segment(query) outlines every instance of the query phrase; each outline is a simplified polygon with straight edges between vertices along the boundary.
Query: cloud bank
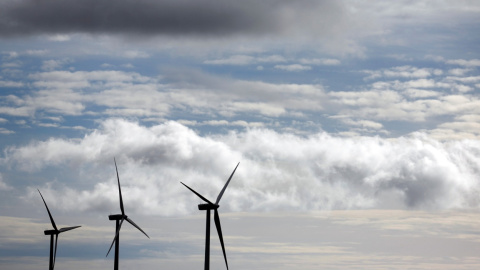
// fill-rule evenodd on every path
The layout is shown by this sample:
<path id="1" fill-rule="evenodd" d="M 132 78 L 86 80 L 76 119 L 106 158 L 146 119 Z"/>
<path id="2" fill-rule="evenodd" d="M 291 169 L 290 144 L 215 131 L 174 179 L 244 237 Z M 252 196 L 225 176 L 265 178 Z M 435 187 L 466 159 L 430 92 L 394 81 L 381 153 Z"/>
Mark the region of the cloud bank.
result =
<path id="1" fill-rule="evenodd" d="M 336 209 L 391 208 L 426 209 L 479 208 L 480 142 L 475 140 L 439 142 L 420 132 L 394 139 L 384 139 L 377 137 L 343 138 L 321 133 L 305 137 L 262 129 L 252 129 L 239 133 L 234 132 L 224 135 L 201 136 L 185 126 L 173 121 L 150 127 L 119 119 L 110 119 L 103 122 L 99 128 L 80 139 L 66 139 L 52 138 L 46 141 L 39 141 L 23 146 L 6 148 L 2 163 L 12 169 L 34 172 L 70 165 L 72 179 L 63 182 L 70 184 L 59 186 L 43 183 L 42 191 L 50 198 L 58 198 L 51 204 L 64 209 L 74 209 L 84 211 L 112 211 L 118 208 L 118 201 L 112 157 L 117 157 L 124 195 L 130 211 L 169 216 L 185 214 L 194 211 L 199 199 L 178 182 L 183 181 L 208 198 L 215 198 L 237 162 L 241 163 L 222 203 L 222 211 L 319 210 Z M 30 195 L 35 196 L 33 186 Z"/>

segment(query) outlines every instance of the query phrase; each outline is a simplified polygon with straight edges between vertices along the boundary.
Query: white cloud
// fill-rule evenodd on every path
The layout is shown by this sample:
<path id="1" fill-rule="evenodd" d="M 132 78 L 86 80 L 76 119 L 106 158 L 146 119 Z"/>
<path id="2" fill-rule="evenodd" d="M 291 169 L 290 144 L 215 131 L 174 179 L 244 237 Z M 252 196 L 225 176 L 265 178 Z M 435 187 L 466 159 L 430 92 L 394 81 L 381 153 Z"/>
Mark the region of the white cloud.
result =
<path id="1" fill-rule="evenodd" d="M 417 89 L 409 89 L 404 92 L 406 95 L 407 96 L 411 98 L 431 98 L 438 97 L 442 95 L 442 93 L 436 91 Z"/>
<path id="2" fill-rule="evenodd" d="M 404 61 L 413 61 L 414 59 L 406 54 L 391 54 L 389 55 L 386 56 L 399 60 Z"/>
<path id="3" fill-rule="evenodd" d="M 240 120 L 238 121 L 232 121 L 230 122 L 226 120 L 212 120 L 199 122 L 195 121 L 183 120 L 179 120 L 181 121 L 176 121 L 187 126 L 234 126 L 249 127 L 256 128 L 260 127 L 264 127 L 266 125 L 262 122 L 249 122 Z"/>
<path id="4" fill-rule="evenodd" d="M 472 91 L 473 89 L 472 87 L 465 85 L 460 85 L 460 84 L 455 86 L 455 90 L 457 90 L 459 92 L 464 93 Z"/>
<path id="5" fill-rule="evenodd" d="M 51 35 L 47 37 L 49 39 L 47 40 L 58 42 L 63 42 L 70 41 L 72 37 L 70 35 L 58 34 L 56 35 Z"/>
<path id="6" fill-rule="evenodd" d="M 465 83 L 473 83 L 480 82 L 480 76 L 475 76 L 461 77 L 457 77 L 449 76 L 445 78 L 446 80 L 457 81 Z"/>
<path id="7" fill-rule="evenodd" d="M 287 60 L 286 58 L 280 55 L 270 55 L 268 56 L 264 56 L 256 58 L 256 61 L 260 63 L 273 63 L 286 62 Z"/>
<path id="8" fill-rule="evenodd" d="M 469 60 L 461 59 L 457 59 L 453 60 L 447 60 L 446 62 L 447 64 L 458 65 L 466 67 L 479 67 L 480 65 L 480 59 L 473 59 Z"/>
<path id="9" fill-rule="evenodd" d="M 20 61 L 6 62 L 4 61 L 1 65 L 2 68 L 4 69 L 19 68 L 23 66 L 23 63 Z"/>
<path id="10" fill-rule="evenodd" d="M 328 66 L 336 65 L 340 65 L 341 63 L 341 61 L 337 59 L 317 59 L 319 58 L 307 59 L 304 58 L 299 60 L 300 63 L 306 65 L 330 65 Z"/>
<path id="11" fill-rule="evenodd" d="M 364 79 L 375 79 L 384 77 L 387 78 L 426 78 L 435 75 L 437 76 L 442 75 L 442 71 L 438 69 L 424 68 L 419 68 L 411 66 L 398 66 L 393 68 L 377 70 L 364 70 L 364 72 L 370 75 Z"/>
<path id="12" fill-rule="evenodd" d="M 3 179 L 1 172 L 0 174 L 0 191 L 5 191 L 12 190 L 13 188 L 4 182 Z"/>
<path id="13" fill-rule="evenodd" d="M 354 126 L 358 126 L 367 128 L 376 129 L 376 130 L 384 128 L 382 127 L 384 126 L 380 123 L 374 122 L 375 121 L 361 120 L 355 121 L 351 119 L 343 119 L 342 122 L 346 124 Z"/>
<path id="14" fill-rule="evenodd" d="M 112 116 L 137 117 L 150 121 L 165 119 L 180 111 L 232 123 L 231 117 L 246 114 L 254 114 L 253 122 L 273 123 L 273 118 L 288 117 L 305 120 L 315 113 L 321 113 L 328 117 L 339 114 L 358 120 L 375 122 L 387 126 L 384 121 L 426 122 L 433 117 L 450 116 L 479 113 L 478 105 L 480 101 L 474 93 L 475 85 L 479 80 L 478 76 L 462 76 L 442 75 L 434 69 L 403 66 L 377 71 L 366 71 L 373 77 L 393 78 L 393 80 L 381 80 L 347 91 L 334 91 L 326 92 L 322 85 L 308 84 L 282 84 L 243 80 L 208 74 L 193 70 L 166 70 L 161 78 L 169 84 L 162 84 L 159 78 L 144 76 L 138 73 L 110 70 L 88 71 L 57 71 L 34 73 L 28 77 L 38 90 L 27 92 L 24 96 L 10 95 L 4 98 L 0 106 L 0 113 L 10 115 L 35 117 L 40 112 L 48 113 L 47 116 L 93 114 Z M 283 65 L 286 70 L 301 70 L 305 66 Z M 459 97 L 463 102 L 455 102 Z M 381 129 L 381 134 L 385 134 L 385 130 Z"/>
<path id="15" fill-rule="evenodd" d="M 475 133 L 468 132 L 466 131 L 450 129 L 454 126 L 448 125 L 447 124 L 447 128 L 437 128 L 426 131 L 432 138 L 439 140 L 480 140 L 480 136 Z"/>
<path id="16" fill-rule="evenodd" d="M 228 58 L 222 59 L 210 60 L 204 61 L 205 64 L 220 65 L 247 65 L 255 63 L 254 58 L 254 57 L 246 55 L 233 55 Z"/>
<path id="17" fill-rule="evenodd" d="M 7 148 L 2 163 L 20 169 L 40 171 L 47 166 L 64 166 L 70 163 L 75 168 L 94 169 L 96 173 L 88 181 L 94 185 L 89 189 L 78 192 L 73 182 L 70 187 L 50 191 L 57 193 L 57 205 L 65 209 L 77 208 L 81 200 L 81 210 L 86 211 L 117 207 L 117 198 L 112 160 L 116 156 L 123 185 L 123 195 L 131 204 L 132 211 L 161 215 L 169 215 L 189 212 L 187 205 L 195 204 L 199 200 L 180 185 L 178 181 L 183 181 L 209 198 L 214 198 L 237 162 L 241 163 L 227 192 L 222 209 L 238 211 L 348 209 L 380 207 L 388 201 L 409 208 L 440 209 L 480 207 L 477 194 L 479 190 L 477 165 L 480 161 L 479 140 L 442 142 L 434 140 L 421 133 L 390 140 L 375 137 L 338 138 L 325 133 L 321 133 L 305 137 L 286 133 L 282 134 L 267 129 L 254 129 L 243 132 L 202 137 L 178 123 L 170 122 L 148 128 L 135 123 L 112 119 L 103 122 L 101 127 L 82 138 L 68 140 L 53 138 L 47 141 L 35 142 L 25 146 Z"/>
<path id="18" fill-rule="evenodd" d="M 78 71 L 74 72 L 64 71 L 53 71 L 49 72 L 45 72 L 32 74 L 28 77 L 35 80 L 35 84 L 37 87 L 54 88 L 79 88 L 92 87 L 94 82 L 103 82 L 111 84 L 115 83 L 134 82 L 147 82 L 151 80 L 150 78 L 141 75 L 137 73 L 118 71 Z"/>
<path id="19" fill-rule="evenodd" d="M 6 106 L 0 106 L 0 113 L 3 114 L 15 116 L 23 116 L 27 117 L 33 115 L 34 111 L 34 108 L 30 107 L 20 107 L 18 108 Z"/>
<path id="20" fill-rule="evenodd" d="M 472 69 L 470 68 L 455 68 L 457 69 L 452 69 L 448 70 L 448 73 L 453 75 L 456 76 L 464 76 L 468 73 L 472 71 Z"/>
<path id="21" fill-rule="evenodd" d="M 216 114 L 232 116 L 238 113 L 247 112 L 255 112 L 271 116 L 288 114 L 294 111 L 299 110 L 317 111 L 322 110 L 324 91 L 322 85 L 300 84 L 281 84 L 267 83 L 260 81 L 255 81 L 239 80 L 214 76 L 195 71 L 183 71 L 183 75 L 177 78 L 178 72 L 169 78 L 176 89 L 173 89 L 170 98 L 175 101 L 174 104 L 180 104 L 194 108 L 200 113 L 207 114 Z"/>
<path id="22" fill-rule="evenodd" d="M 459 120 L 471 122 L 479 122 L 480 124 L 480 115 L 475 115 L 471 114 L 473 115 L 462 115 L 455 118 L 458 120 Z"/>
<path id="23" fill-rule="evenodd" d="M 31 56 L 42 56 L 46 55 L 49 51 L 47 50 L 28 50 L 24 53 Z"/>
<path id="24" fill-rule="evenodd" d="M 50 71 L 58 69 L 68 62 L 71 62 L 67 59 L 62 59 L 64 60 L 47 60 L 43 61 L 43 63 L 41 69 L 45 71 Z"/>
<path id="25" fill-rule="evenodd" d="M 60 125 L 56 123 L 37 123 L 38 126 L 45 127 L 59 127 Z"/>
<path id="26" fill-rule="evenodd" d="M 132 59 L 141 58 L 147 58 L 151 56 L 147 53 L 142 51 L 134 50 L 127 50 L 129 51 L 125 51 L 122 55 L 124 57 Z"/>
<path id="27" fill-rule="evenodd" d="M 429 117 L 444 116 L 448 115 L 455 116 L 466 114 L 470 114 L 479 113 L 480 100 L 474 96 L 454 95 L 440 95 L 434 96 L 431 92 L 422 92 L 419 94 L 424 95 L 432 94 L 433 98 L 409 100 L 404 97 L 401 92 L 390 90 L 370 90 L 372 91 L 354 92 L 329 92 L 329 102 L 335 105 L 337 114 L 344 115 L 357 118 L 360 117 L 366 120 L 380 121 L 381 120 L 400 120 L 410 122 L 425 122 Z M 431 81 L 422 79 L 404 84 L 400 89 L 406 85 L 410 86 L 425 86 L 433 84 Z M 410 95 L 413 93 L 406 90 L 405 95 Z"/>
<path id="28" fill-rule="evenodd" d="M 408 87 L 417 88 L 432 88 L 436 86 L 436 84 L 434 80 L 432 79 L 419 79 L 417 80 L 413 80 L 406 82 L 406 84 Z"/>
<path id="29" fill-rule="evenodd" d="M 24 85 L 23 83 L 14 81 L 6 81 L 0 80 L 0 87 L 6 87 L 4 88 L 9 87 L 16 88 L 23 87 Z"/>
<path id="30" fill-rule="evenodd" d="M 0 127 L 0 134 L 14 134 L 15 132 L 11 130 L 9 130 L 5 128 Z"/>
<path id="31" fill-rule="evenodd" d="M 125 68 L 131 69 L 135 67 L 133 64 L 127 63 L 129 64 L 123 64 L 122 67 Z"/>
<path id="32" fill-rule="evenodd" d="M 7 55 L 3 58 L 7 59 L 11 59 L 16 58 L 19 56 L 19 53 L 15 51 L 3 51 L 2 54 Z"/>
<path id="33" fill-rule="evenodd" d="M 291 71 L 295 72 L 311 70 L 312 68 L 309 66 L 297 64 L 293 64 L 289 65 L 275 65 L 274 68 L 287 71 Z"/>
<path id="34" fill-rule="evenodd" d="M 248 55 L 232 55 L 227 58 L 211 60 L 207 60 L 203 62 L 204 64 L 217 65 L 249 65 L 263 63 L 272 63 L 285 62 L 286 60 L 283 56 L 277 55 L 271 55 L 267 56 L 255 57 Z"/>
<path id="35" fill-rule="evenodd" d="M 198 114 L 211 114 L 232 116 L 238 113 L 255 112 L 269 116 L 275 116 L 298 113 L 297 110 L 322 110 L 322 102 L 318 99 L 324 95 L 322 87 L 318 85 L 276 84 L 260 82 L 229 79 L 186 70 L 182 72 L 182 78 L 170 77 L 171 85 L 162 85 L 157 79 L 140 75 L 133 72 L 111 71 L 78 71 L 74 72 L 64 71 L 54 71 L 31 74 L 29 78 L 33 80 L 32 85 L 42 90 L 33 91 L 23 96 L 10 95 L 5 99 L 7 103 L 0 107 L 0 113 L 25 116 L 34 116 L 37 111 L 45 111 L 51 113 L 74 115 L 88 113 L 90 106 L 99 105 L 104 109 L 98 113 L 113 115 L 144 117 L 163 117 L 169 114 L 172 108 L 184 110 L 191 107 L 190 112 Z"/>
<path id="36" fill-rule="evenodd" d="M 286 110 L 283 106 L 279 105 L 271 104 L 260 102 L 235 102 L 231 104 L 232 108 L 228 111 L 247 112 L 257 112 L 264 115 L 269 116 L 277 117 L 286 114 Z"/>
<path id="37" fill-rule="evenodd" d="M 438 127 L 440 129 L 452 130 L 458 132 L 467 132 L 473 134 L 475 134 L 477 138 L 480 138 L 480 123 L 478 122 L 465 122 L 461 121 L 463 122 L 449 122 L 440 124 Z"/>

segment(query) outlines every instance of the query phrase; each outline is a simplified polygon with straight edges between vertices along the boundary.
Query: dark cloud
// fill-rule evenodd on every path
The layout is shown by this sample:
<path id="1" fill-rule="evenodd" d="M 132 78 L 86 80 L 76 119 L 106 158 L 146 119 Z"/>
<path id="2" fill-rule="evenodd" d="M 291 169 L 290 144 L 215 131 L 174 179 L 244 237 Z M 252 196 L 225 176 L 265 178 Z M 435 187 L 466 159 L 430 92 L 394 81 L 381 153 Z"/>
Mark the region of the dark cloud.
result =
<path id="1" fill-rule="evenodd" d="M 332 7 L 331 1 L 316 1 L 304 0 L 293 3 L 289 1 L 265 0 L 267 1 L 245 0 L 241 1 L 227 0 L 223 1 L 209 0 L 196 1 L 192 0 L 117 0 L 113 1 L 105 0 L 64 0 L 60 1 L 52 0 L 9 0 L 0 4 L 1 15 L 0 24 L 0 35 L 8 36 L 36 34 L 79 33 L 148 34 L 183 34 L 216 35 L 251 33 L 277 32 L 290 23 L 294 22 L 301 18 L 300 14 L 314 7 L 327 6 Z"/>

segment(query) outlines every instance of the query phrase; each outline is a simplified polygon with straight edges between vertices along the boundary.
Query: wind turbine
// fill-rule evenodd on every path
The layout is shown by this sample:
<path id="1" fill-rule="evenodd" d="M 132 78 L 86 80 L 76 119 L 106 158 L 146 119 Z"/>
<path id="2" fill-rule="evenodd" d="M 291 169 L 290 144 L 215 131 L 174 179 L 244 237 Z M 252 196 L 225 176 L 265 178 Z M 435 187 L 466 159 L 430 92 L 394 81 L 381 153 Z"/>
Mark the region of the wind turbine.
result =
<path id="1" fill-rule="evenodd" d="M 46 208 L 52 225 L 54 229 L 52 230 L 45 230 L 44 233 L 46 235 L 50 235 L 50 247 L 49 266 L 49 270 L 53 270 L 54 268 L 56 256 L 58 239 L 58 236 L 60 233 L 75 229 L 82 226 L 65 227 L 65 228 L 58 229 L 55 223 L 47 205 L 40 191 L 37 189 L 41 196 Z M 54 234 L 55 236 L 55 245 L 54 242 Z"/>
<path id="2" fill-rule="evenodd" d="M 119 193 L 119 198 L 120 204 L 121 214 L 109 215 L 109 220 L 115 220 L 116 222 L 116 234 L 108 251 L 106 257 L 107 257 L 111 250 L 114 243 L 115 243 L 115 251 L 114 270 L 118 270 L 119 264 L 119 236 L 120 230 L 124 220 L 125 220 L 135 227 L 139 230 L 149 238 L 149 236 L 125 214 L 122 197 L 120 182 L 118 172 L 118 170 L 115 159 L 114 160 L 115 166 L 118 183 Z"/>
<path id="3" fill-rule="evenodd" d="M 181 183 L 200 198 L 207 203 L 205 204 L 199 204 L 198 207 L 199 210 L 206 210 L 206 231 L 205 250 L 205 254 L 204 269 L 209 270 L 210 236 L 210 211 L 214 209 L 214 220 L 217 231 L 221 245 L 226 265 L 227 269 L 228 270 L 228 266 L 221 227 L 218 211 L 219 206 L 218 204 L 222 197 L 229 183 L 239 164 L 239 162 L 227 181 L 225 185 L 217 197 L 216 202 L 212 203 L 194 190 L 182 182 Z"/>

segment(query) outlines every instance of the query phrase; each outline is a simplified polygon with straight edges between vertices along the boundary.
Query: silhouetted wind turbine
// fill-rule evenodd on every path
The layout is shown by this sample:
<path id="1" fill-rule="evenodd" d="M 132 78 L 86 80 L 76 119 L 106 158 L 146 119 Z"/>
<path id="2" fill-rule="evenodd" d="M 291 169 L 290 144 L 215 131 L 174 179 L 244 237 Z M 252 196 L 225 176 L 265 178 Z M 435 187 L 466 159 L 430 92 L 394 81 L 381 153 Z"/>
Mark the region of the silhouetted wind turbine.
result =
<path id="1" fill-rule="evenodd" d="M 122 196 L 120 182 L 118 172 L 118 170 L 115 159 L 114 160 L 115 166 L 118 183 L 119 193 L 120 208 L 122 213 L 120 214 L 113 215 L 109 215 L 109 220 L 115 220 L 116 222 L 116 234 L 108 251 L 106 257 L 107 257 L 112 248 L 112 247 L 115 242 L 115 251 L 114 270 L 118 270 L 119 264 L 119 236 L 120 230 L 124 220 L 127 220 L 128 222 L 139 230 L 149 238 L 149 236 L 137 225 L 130 219 L 128 217 L 125 213 L 124 209 Z"/>
<path id="2" fill-rule="evenodd" d="M 218 211 L 219 206 L 218 204 L 222 197 L 229 183 L 239 164 L 238 163 L 229 178 L 225 185 L 219 194 L 214 204 L 195 191 L 182 182 L 181 183 L 200 198 L 208 204 L 199 204 L 198 207 L 199 210 L 206 210 L 206 229 L 205 252 L 205 256 L 204 269 L 209 270 L 210 236 L 210 210 L 214 210 L 214 220 L 222 249 L 227 269 L 228 270 L 228 266 L 223 239 L 220 221 Z"/>
<path id="3" fill-rule="evenodd" d="M 57 227 L 55 223 L 47 205 L 40 191 L 37 189 L 40 194 L 45 205 L 52 225 L 54 229 L 52 230 L 45 230 L 44 233 L 46 235 L 50 235 L 50 249 L 49 266 L 49 270 L 53 270 L 54 268 L 56 257 L 57 250 L 58 236 L 60 233 L 75 229 L 82 226 L 64 227 L 66 228 L 57 229 Z M 55 234 L 55 245 L 53 239 Z"/>

